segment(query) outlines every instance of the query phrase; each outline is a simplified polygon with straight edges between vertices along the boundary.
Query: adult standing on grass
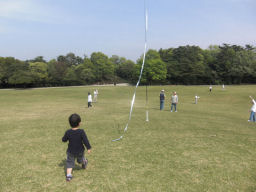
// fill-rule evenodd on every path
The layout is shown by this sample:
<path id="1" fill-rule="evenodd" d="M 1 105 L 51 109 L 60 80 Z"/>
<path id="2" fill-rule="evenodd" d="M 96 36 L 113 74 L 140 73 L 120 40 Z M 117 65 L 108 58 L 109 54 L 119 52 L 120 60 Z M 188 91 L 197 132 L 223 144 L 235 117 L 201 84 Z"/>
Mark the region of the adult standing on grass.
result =
<path id="1" fill-rule="evenodd" d="M 97 101 L 98 90 L 96 88 L 94 91 L 94 102 L 98 102 Z"/>
<path id="2" fill-rule="evenodd" d="M 164 90 L 161 90 L 160 95 L 160 110 L 163 110 L 164 109 L 164 105 L 165 97 Z"/>
<path id="3" fill-rule="evenodd" d="M 171 97 L 171 112 L 173 112 L 173 106 L 175 108 L 175 112 L 177 112 L 178 97 L 177 93 L 175 92 L 173 92 L 173 95 Z"/>
<path id="4" fill-rule="evenodd" d="M 88 92 L 88 108 L 91 107 L 92 107 L 92 96 L 90 92 Z"/>
<path id="5" fill-rule="evenodd" d="M 251 108 L 250 113 L 251 111 L 250 116 L 248 121 L 255 122 L 256 121 L 255 117 L 256 107 L 256 103 L 254 99 L 250 96 L 249 96 L 253 104 L 253 106 Z"/>
<path id="6" fill-rule="evenodd" d="M 198 102 L 198 100 L 200 97 L 196 95 L 195 98 L 195 104 L 199 103 Z"/>
<path id="7" fill-rule="evenodd" d="M 67 155 L 66 165 L 67 169 L 66 173 L 67 173 L 66 177 L 66 181 L 71 181 L 72 177 L 72 169 L 74 168 L 75 164 L 75 158 L 79 164 L 82 164 L 82 168 L 85 169 L 89 161 L 85 158 L 84 153 L 84 149 L 85 151 L 84 145 L 86 146 L 88 154 L 90 154 L 91 150 L 91 146 L 84 130 L 83 129 L 79 129 L 79 127 L 81 123 L 81 119 L 79 115 L 77 114 L 73 114 L 69 117 L 69 121 L 71 128 L 66 131 L 62 139 L 63 143 L 69 141 L 67 152 L 66 151 Z"/>

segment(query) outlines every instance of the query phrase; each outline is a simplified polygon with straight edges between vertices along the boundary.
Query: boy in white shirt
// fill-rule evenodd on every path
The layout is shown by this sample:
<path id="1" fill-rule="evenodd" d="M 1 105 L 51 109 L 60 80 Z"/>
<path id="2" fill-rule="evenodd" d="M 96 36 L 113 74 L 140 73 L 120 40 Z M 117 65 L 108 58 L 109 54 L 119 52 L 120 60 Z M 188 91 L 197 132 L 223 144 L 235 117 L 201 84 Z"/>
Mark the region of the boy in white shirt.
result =
<path id="1" fill-rule="evenodd" d="M 90 92 L 88 92 L 88 108 L 91 107 L 92 107 L 92 94 L 91 96 Z"/>

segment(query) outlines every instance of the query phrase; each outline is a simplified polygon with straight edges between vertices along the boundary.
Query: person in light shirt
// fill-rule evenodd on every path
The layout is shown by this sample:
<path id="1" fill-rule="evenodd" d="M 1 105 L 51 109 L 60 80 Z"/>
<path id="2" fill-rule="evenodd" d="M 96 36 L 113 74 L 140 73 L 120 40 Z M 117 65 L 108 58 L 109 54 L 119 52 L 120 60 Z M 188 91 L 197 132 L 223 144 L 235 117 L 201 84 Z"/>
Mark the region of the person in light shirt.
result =
<path id="1" fill-rule="evenodd" d="M 98 102 L 97 101 L 98 90 L 96 90 L 98 89 L 94 90 L 94 102 Z"/>
<path id="2" fill-rule="evenodd" d="M 88 108 L 91 107 L 92 107 L 92 96 L 90 92 L 88 92 Z"/>
<path id="3" fill-rule="evenodd" d="M 210 85 L 209 90 L 211 93 L 212 91 L 212 85 Z"/>
<path id="4" fill-rule="evenodd" d="M 248 121 L 255 122 L 256 121 L 255 117 L 256 107 L 256 103 L 254 99 L 250 96 L 249 96 L 251 99 L 253 105 L 250 110 L 250 116 Z"/>
<path id="5" fill-rule="evenodd" d="M 195 104 L 199 103 L 198 102 L 198 100 L 200 97 L 196 95 L 195 98 Z"/>
<path id="6" fill-rule="evenodd" d="M 173 92 L 173 95 L 171 97 L 171 113 L 173 110 L 173 106 L 175 110 L 176 113 L 177 111 L 178 97 L 177 93 L 175 92 Z"/>

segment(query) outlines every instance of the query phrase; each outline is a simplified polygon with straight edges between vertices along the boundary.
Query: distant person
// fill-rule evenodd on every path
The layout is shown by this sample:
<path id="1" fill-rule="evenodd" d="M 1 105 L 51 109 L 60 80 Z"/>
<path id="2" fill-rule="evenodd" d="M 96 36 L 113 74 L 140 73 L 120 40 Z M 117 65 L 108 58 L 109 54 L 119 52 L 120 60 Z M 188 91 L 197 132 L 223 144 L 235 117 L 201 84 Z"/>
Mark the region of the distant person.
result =
<path id="1" fill-rule="evenodd" d="M 251 99 L 253 105 L 250 110 L 251 113 L 250 114 L 249 120 L 247 121 L 255 122 L 256 121 L 255 117 L 256 107 L 256 103 L 254 99 L 250 96 L 249 96 Z"/>
<path id="2" fill-rule="evenodd" d="M 225 85 L 223 83 L 222 87 L 223 91 L 225 89 Z"/>
<path id="3" fill-rule="evenodd" d="M 200 97 L 196 95 L 195 98 L 195 104 L 199 103 L 198 102 L 198 100 Z"/>
<path id="4" fill-rule="evenodd" d="M 90 92 L 88 92 L 88 108 L 91 107 L 92 107 L 92 96 Z"/>
<path id="5" fill-rule="evenodd" d="M 94 99 L 93 97 L 94 102 L 97 102 L 98 90 L 96 90 L 98 89 L 94 90 Z"/>
<path id="6" fill-rule="evenodd" d="M 165 97 L 164 90 L 161 90 L 160 95 L 160 110 L 163 110 L 164 109 L 164 105 Z"/>
<path id="7" fill-rule="evenodd" d="M 81 119 L 79 115 L 77 114 L 73 114 L 69 116 L 69 121 L 71 128 L 66 131 L 62 139 L 63 143 L 69 141 L 68 146 L 67 152 L 66 169 L 67 167 L 66 174 L 66 181 L 71 181 L 72 177 L 72 169 L 74 168 L 75 164 L 75 158 L 79 164 L 82 164 L 82 169 L 86 169 L 88 163 L 88 159 L 85 158 L 84 153 L 84 149 L 85 151 L 84 144 L 87 149 L 88 154 L 90 154 L 91 150 L 91 146 L 84 130 L 83 129 L 79 129 L 79 127 L 81 123 Z"/>
<path id="8" fill-rule="evenodd" d="M 209 91 L 212 92 L 212 86 L 210 84 Z"/>
<path id="9" fill-rule="evenodd" d="M 175 92 L 173 92 L 173 95 L 171 97 L 171 112 L 173 112 L 173 106 L 175 110 L 176 113 L 177 111 L 178 97 L 177 93 Z"/>

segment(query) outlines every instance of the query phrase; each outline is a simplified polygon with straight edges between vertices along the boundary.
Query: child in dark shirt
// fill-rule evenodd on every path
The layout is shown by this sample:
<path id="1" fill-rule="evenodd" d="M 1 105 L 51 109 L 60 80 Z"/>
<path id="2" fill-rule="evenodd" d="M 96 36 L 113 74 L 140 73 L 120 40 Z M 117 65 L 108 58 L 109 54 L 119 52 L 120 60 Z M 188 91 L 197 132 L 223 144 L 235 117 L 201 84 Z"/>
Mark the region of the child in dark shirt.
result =
<path id="1" fill-rule="evenodd" d="M 75 164 L 75 158 L 77 158 L 77 162 L 81 164 L 82 164 L 82 168 L 85 169 L 88 163 L 88 161 L 84 156 L 84 149 L 85 151 L 84 144 L 86 147 L 89 155 L 91 151 L 91 147 L 89 141 L 85 132 L 83 129 L 79 129 L 79 127 L 81 123 L 81 119 L 79 115 L 77 114 L 72 114 L 69 118 L 69 123 L 72 128 L 66 131 L 64 137 L 63 135 L 62 141 L 65 142 L 69 141 L 67 152 L 67 162 L 66 160 L 67 171 L 66 180 L 69 181 L 72 179 L 72 170 Z"/>

